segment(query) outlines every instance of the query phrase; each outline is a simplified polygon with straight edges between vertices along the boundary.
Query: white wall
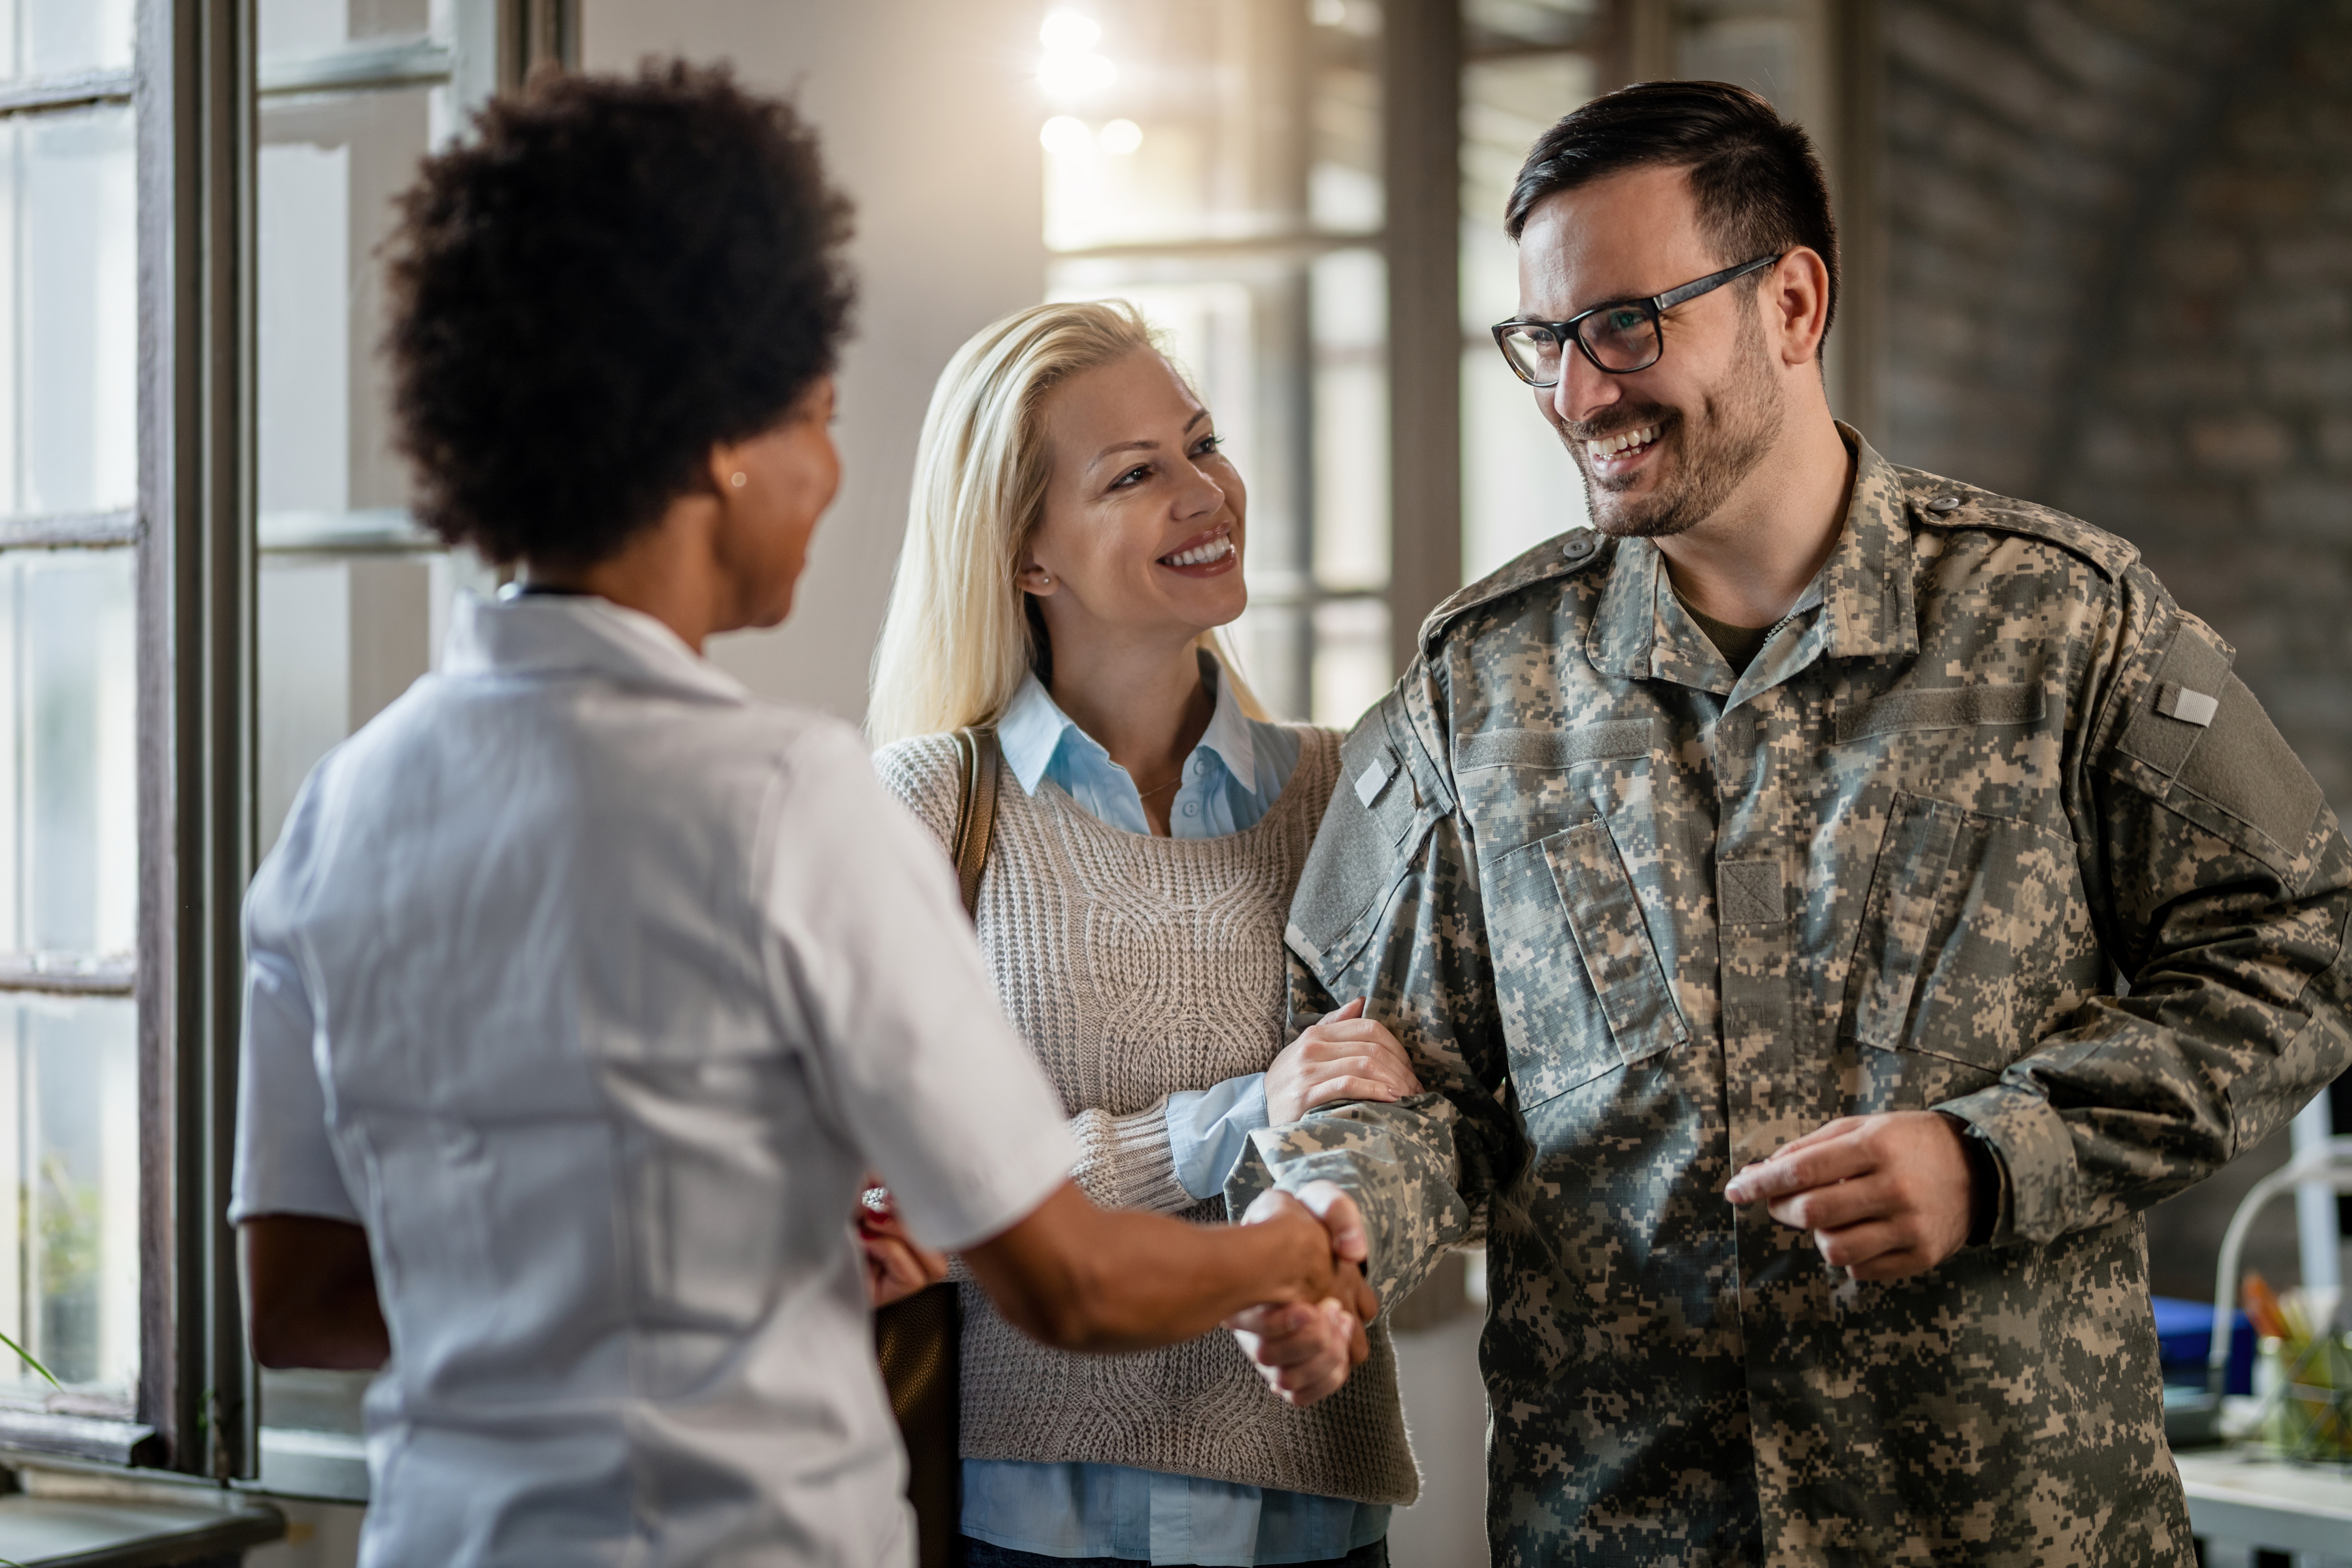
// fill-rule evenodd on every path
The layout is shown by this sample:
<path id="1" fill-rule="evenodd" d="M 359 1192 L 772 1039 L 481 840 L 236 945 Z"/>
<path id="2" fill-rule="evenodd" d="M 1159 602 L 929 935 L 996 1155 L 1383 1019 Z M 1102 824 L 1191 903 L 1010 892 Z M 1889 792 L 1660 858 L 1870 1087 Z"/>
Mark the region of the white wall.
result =
<path id="1" fill-rule="evenodd" d="M 761 692 L 817 703 L 852 721 L 864 716 L 866 672 L 902 531 L 916 437 L 932 383 L 954 348 L 985 322 L 1043 297 L 1042 161 L 1036 135 L 1044 115 L 1033 84 L 1042 0 L 583 0 L 583 62 L 589 69 L 627 69 L 646 54 L 676 54 L 698 62 L 730 60 L 747 85 L 793 93 L 822 132 L 828 170 L 858 206 L 854 258 L 862 288 L 855 337 L 844 358 L 838 437 L 847 475 L 841 496 L 820 529 L 793 618 L 776 631 L 719 638 L 712 656 Z"/>

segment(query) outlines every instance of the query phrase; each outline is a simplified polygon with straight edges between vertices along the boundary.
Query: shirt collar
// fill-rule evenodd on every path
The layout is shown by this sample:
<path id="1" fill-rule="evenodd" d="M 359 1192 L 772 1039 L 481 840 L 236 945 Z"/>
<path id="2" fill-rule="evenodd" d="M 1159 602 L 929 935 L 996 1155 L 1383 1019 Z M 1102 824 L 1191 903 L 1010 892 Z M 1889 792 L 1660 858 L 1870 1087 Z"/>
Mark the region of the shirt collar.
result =
<path id="1" fill-rule="evenodd" d="M 1823 567 L 1790 613 L 1800 614 L 1820 604 L 1822 654 L 1838 658 L 1916 653 L 1917 638 L 1911 566 L 1911 531 L 1900 483 L 1891 466 L 1853 428 L 1840 422 L 1837 429 L 1856 458 L 1856 469 L 1842 534 Z M 1660 618 L 1660 595 L 1665 590 L 1663 555 L 1648 538 L 1621 542 L 1588 638 L 1588 651 L 1596 670 L 1622 679 L 1685 679 Z"/>
<path id="2" fill-rule="evenodd" d="M 1027 675 L 996 726 L 1002 756 L 1025 792 L 1032 795 L 1065 745 L 1108 767 L 1112 766 L 1107 750 L 1068 718 L 1034 674 Z M 1203 651 L 1199 657 L 1202 675 L 1213 696 L 1213 714 L 1194 752 L 1204 750 L 1215 754 L 1244 793 L 1255 793 L 1255 746 L 1248 718 L 1217 661 Z"/>
<path id="3" fill-rule="evenodd" d="M 447 674 L 595 674 L 634 686 L 656 688 L 708 700 L 739 703 L 751 700 L 748 689 L 695 652 L 664 623 L 650 616 L 591 595 L 532 595 L 491 602 L 467 592 L 457 598 L 441 666 Z"/>

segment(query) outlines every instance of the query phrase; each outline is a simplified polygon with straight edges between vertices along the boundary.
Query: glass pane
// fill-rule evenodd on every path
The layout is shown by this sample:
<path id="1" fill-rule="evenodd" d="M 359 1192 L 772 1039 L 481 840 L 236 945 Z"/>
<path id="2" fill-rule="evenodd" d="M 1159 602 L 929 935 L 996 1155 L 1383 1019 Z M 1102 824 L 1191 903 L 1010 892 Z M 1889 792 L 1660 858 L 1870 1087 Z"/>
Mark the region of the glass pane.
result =
<path id="1" fill-rule="evenodd" d="M 412 181 L 430 138 L 434 88 L 278 100 L 263 105 L 258 201 L 259 500 L 263 541 L 402 529 L 409 489 L 404 468 L 391 448 L 384 366 L 374 350 L 383 329 L 383 270 L 375 257 L 394 221 L 393 198 Z"/>
<path id="2" fill-rule="evenodd" d="M 1315 406 L 1314 576 L 1324 589 L 1377 590 L 1388 582 L 1390 564 L 1389 420 L 1386 345 L 1386 272 L 1377 252 L 1349 249 L 1318 258 L 1311 272 Z"/>
<path id="3" fill-rule="evenodd" d="M 1464 0 L 1463 12 L 1466 45 L 1474 51 L 1526 49 L 1530 47 L 1560 47 L 1599 42 L 1601 0 Z"/>
<path id="4" fill-rule="evenodd" d="M 1507 201 L 1530 146 L 1540 133 L 1593 95 L 1596 80 L 1594 63 L 1583 54 L 1556 53 L 1473 62 L 1464 70 L 1462 115 L 1463 237 L 1461 257 L 1462 324 L 1465 336 L 1485 338 L 1489 327 L 1517 313 L 1517 249 L 1501 227 Z"/>
<path id="5" fill-rule="evenodd" d="M 318 53 L 353 42 L 422 37 L 433 29 L 433 0 L 257 0 L 258 47 L 263 58 Z"/>
<path id="6" fill-rule="evenodd" d="M 1045 238 L 1049 247 L 1072 250 L 1098 245 L 1292 234 L 1305 226 L 1307 153 L 1295 97 L 1311 32 L 1303 8 L 1296 5 L 1203 7 L 1188 0 L 1135 0 L 1094 11 L 1052 9 L 1040 27 L 1035 80 L 1047 120 L 1040 132 L 1045 174 Z"/>
<path id="7" fill-rule="evenodd" d="M 1686 79 L 1721 80 L 1749 88 L 1770 100 L 1782 114 L 1818 130 L 1827 94 L 1822 50 L 1806 46 L 1818 19 L 1809 0 L 1712 0 L 1688 8 L 1676 47 L 1677 74 Z"/>
<path id="8" fill-rule="evenodd" d="M 307 773 L 329 749 L 373 718 L 436 663 L 454 600 L 460 592 L 493 593 L 497 581 L 469 552 L 390 553 L 341 558 L 320 553 L 264 552 L 259 576 L 257 630 L 259 658 L 259 842 L 272 844 Z"/>
<path id="9" fill-rule="evenodd" d="M 1276 719 L 1296 721 L 1309 720 L 1312 710 L 1313 623 L 1308 605 L 1254 596 L 1253 603 L 1236 623 L 1223 631 L 1227 648 L 1234 655 L 1246 679 L 1269 713 Z"/>
<path id="10" fill-rule="evenodd" d="M 18 995 L 0 999 L 0 1168 L 15 1184 L 13 1201 L 0 1203 L 0 1327 L 45 1364 L 68 1393 L 62 1398 L 30 1370 L 0 1350 L 0 1394 L 66 1408 L 87 1408 L 93 1399 L 117 1407 L 130 1399 L 139 1365 L 139 1116 L 134 1004 L 127 999 Z"/>
<path id="11" fill-rule="evenodd" d="M 1461 374 L 1465 582 L 1475 582 L 1539 542 L 1567 530 L 1589 525 L 1588 501 L 1582 476 L 1537 404 L 1541 393 L 1520 383 L 1489 342 L 1465 345 Z"/>
<path id="12" fill-rule="evenodd" d="M 135 689 L 131 551 L 16 552 L 0 557 L 0 949 L 69 968 L 103 959 L 127 963 L 134 947 L 137 892 Z"/>
<path id="13" fill-rule="evenodd" d="M 1310 9 L 1313 67 L 1308 207 L 1314 227 L 1328 232 L 1366 233 L 1378 231 L 1383 218 L 1384 193 L 1381 174 L 1381 95 L 1374 53 L 1381 25 L 1381 9 L 1364 0 L 1316 0 Z"/>
<path id="14" fill-rule="evenodd" d="M 132 121 L 127 107 L 13 118 L 0 122 L 0 512 L 20 514 L 81 512 L 131 508 L 136 495 L 136 249 Z"/>
<path id="15" fill-rule="evenodd" d="M 0 0 L 0 79 L 73 74 L 94 70 L 127 68 L 132 62 L 133 0 Z"/>
<path id="16" fill-rule="evenodd" d="M 1312 721 L 1347 729 L 1386 693 L 1395 680 L 1389 641 L 1389 614 L 1384 601 L 1366 598 L 1329 601 L 1316 606 Z"/>

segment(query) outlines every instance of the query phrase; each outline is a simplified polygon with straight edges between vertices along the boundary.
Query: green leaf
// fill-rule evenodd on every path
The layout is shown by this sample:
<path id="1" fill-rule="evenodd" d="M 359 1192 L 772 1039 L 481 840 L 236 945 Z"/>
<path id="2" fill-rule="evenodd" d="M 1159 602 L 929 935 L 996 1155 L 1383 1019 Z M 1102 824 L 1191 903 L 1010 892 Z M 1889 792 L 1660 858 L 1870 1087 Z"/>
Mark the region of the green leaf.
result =
<path id="1" fill-rule="evenodd" d="M 41 1362 L 27 1352 L 13 1339 L 4 1333 L 0 1333 L 0 1346 L 16 1354 L 55 1388 L 62 1390 L 62 1386 L 56 1378 Z M 5 1564 L 5 1559 L 0 1559 L 0 1564 Z"/>

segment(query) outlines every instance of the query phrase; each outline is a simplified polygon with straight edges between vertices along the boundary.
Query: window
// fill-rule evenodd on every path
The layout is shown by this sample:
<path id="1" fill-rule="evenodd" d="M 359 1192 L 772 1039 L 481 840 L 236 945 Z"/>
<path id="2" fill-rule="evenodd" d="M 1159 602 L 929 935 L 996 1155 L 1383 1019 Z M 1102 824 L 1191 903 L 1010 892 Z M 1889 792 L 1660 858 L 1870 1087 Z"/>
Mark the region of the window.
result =
<path id="1" fill-rule="evenodd" d="M 452 138 L 491 84 L 520 79 L 523 59 L 563 57 L 569 19 L 560 6 L 454 6 L 427 0 L 259 0 L 257 166 L 256 483 L 257 847 L 266 854 L 312 764 L 433 667 L 457 593 L 496 588 L 496 576 L 468 552 L 449 552 L 410 518 L 406 468 L 392 449 L 387 372 L 375 351 L 383 328 L 384 275 L 377 257 L 420 159 Z M 367 1373 L 261 1373 L 258 1479 L 267 1490 L 346 1500 L 366 1496 L 359 1405 Z M 481 70 L 484 49 L 504 72 Z"/>
<path id="2" fill-rule="evenodd" d="M 184 5 L 156 0 L 0 0 L 0 1325 L 57 1379 L 0 1353 L 0 1449 L 246 1476 L 274 1455 L 290 1489 L 355 1496 L 354 1387 L 272 1379 L 259 1392 L 278 1440 L 257 1445 L 226 1206 L 241 962 L 236 918 L 245 882 L 310 763 L 426 668 L 449 595 L 486 574 L 435 547 L 412 526 L 385 429 L 376 248 L 419 154 L 457 132 L 467 109 L 535 58 L 563 57 L 573 27 L 566 0 L 273 0 Z"/>
<path id="3" fill-rule="evenodd" d="M 0 1352 L 0 1438 L 105 1431 L 110 1452 L 138 1411 L 142 1367 L 140 1071 L 136 1005 L 140 876 L 137 783 L 138 236 L 131 0 L 19 0 L 0 6 L 0 1329 L 44 1363 L 58 1384 Z"/>
<path id="4" fill-rule="evenodd" d="M 1391 684 L 1387 306 L 1381 150 L 1380 8 L 1365 0 L 1209 7 L 1181 0 L 1130 1 L 1042 12 L 1038 62 L 1050 298 L 1129 298 L 1171 336 L 1175 356 L 1196 379 L 1248 487 L 1250 609 L 1232 633 L 1245 672 L 1276 713 L 1349 721 Z"/>
<path id="5" fill-rule="evenodd" d="M 1517 248 L 1502 230 L 1503 211 L 1527 151 L 1542 131 L 1595 94 L 1601 66 L 1596 57 L 1603 18 L 1593 6 L 1569 0 L 1467 0 L 1463 16 L 1460 278 L 1462 308 L 1463 569 L 1465 582 L 1483 577 L 1548 538 L 1587 521 L 1587 501 L 1580 472 L 1496 353 L 1488 327 L 1517 313 Z"/>

